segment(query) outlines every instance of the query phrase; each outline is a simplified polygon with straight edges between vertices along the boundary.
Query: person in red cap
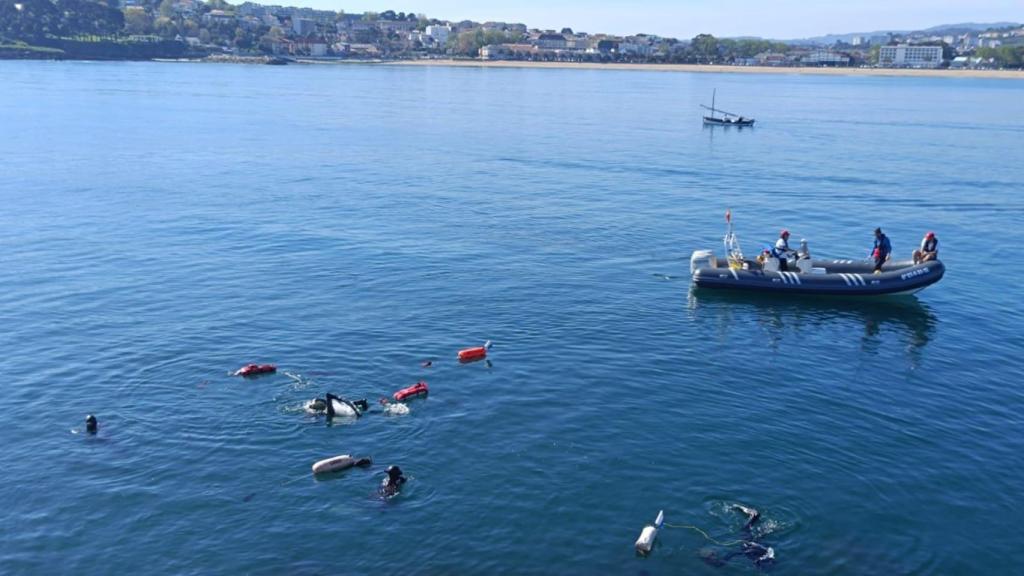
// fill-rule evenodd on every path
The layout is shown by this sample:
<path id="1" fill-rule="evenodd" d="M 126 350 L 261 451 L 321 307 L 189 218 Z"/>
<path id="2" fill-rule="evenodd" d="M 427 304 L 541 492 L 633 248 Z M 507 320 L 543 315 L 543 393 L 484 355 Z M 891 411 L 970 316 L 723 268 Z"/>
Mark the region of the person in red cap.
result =
<path id="1" fill-rule="evenodd" d="M 780 232 L 780 236 L 771 252 L 774 257 L 779 258 L 779 271 L 788 271 L 788 265 L 787 260 L 789 256 L 796 253 L 788 246 L 788 239 L 790 235 L 789 231 L 784 229 Z"/>
<path id="2" fill-rule="evenodd" d="M 923 238 L 919 249 L 913 252 L 913 261 L 916 264 L 937 259 L 938 249 L 938 241 L 934 233 L 929 231 Z"/>

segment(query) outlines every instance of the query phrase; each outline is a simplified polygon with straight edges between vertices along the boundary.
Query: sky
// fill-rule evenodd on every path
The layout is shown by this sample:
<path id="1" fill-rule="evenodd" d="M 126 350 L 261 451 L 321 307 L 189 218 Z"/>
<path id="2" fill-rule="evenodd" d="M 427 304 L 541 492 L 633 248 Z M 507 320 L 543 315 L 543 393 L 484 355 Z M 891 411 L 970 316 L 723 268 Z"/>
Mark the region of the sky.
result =
<path id="1" fill-rule="evenodd" d="M 262 3 L 304 6 L 355 13 L 388 10 L 422 13 L 433 19 L 520 22 L 532 28 L 555 29 L 569 27 L 578 32 L 624 34 L 647 33 L 686 39 L 703 32 L 722 37 L 753 36 L 777 39 L 793 39 L 833 34 L 887 30 L 917 30 L 941 24 L 971 22 L 1024 21 L 1024 0 L 675 0 L 624 1 L 542 0 L 507 0 L 503 2 L 472 2 L 449 0 L 253 0 Z"/>

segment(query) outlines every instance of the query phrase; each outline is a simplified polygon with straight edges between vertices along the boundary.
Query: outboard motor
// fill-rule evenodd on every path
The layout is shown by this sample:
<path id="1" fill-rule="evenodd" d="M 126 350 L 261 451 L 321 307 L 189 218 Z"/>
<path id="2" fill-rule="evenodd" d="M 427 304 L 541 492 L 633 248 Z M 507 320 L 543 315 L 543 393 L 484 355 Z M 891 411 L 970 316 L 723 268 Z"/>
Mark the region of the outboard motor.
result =
<path id="1" fill-rule="evenodd" d="M 808 274 L 812 273 L 813 264 L 806 239 L 801 239 L 800 246 L 797 252 L 797 258 L 796 265 L 799 272 L 802 273 Z"/>
<path id="2" fill-rule="evenodd" d="M 717 260 L 712 250 L 697 250 L 692 253 L 690 261 L 690 268 L 691 276 L 699 268 L 717 268 Z"/>

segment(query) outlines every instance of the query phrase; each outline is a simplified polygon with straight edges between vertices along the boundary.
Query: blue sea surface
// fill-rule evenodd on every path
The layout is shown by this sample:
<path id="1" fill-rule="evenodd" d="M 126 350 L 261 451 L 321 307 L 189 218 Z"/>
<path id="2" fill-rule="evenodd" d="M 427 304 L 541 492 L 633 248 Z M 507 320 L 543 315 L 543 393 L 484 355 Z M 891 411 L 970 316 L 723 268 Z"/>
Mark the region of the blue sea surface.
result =
<path id="1" fill-rule="evenodd" d="M 309 574 L 342 573 L 507 574 L 755 574 L 763 571 L 729 541 L 755 540 L 775 550 L 774 574 L 1021 574 L 1020 498 L 1024 490 L 1024 275 L 1018 262 L 1024 239 L 1024 81 L 998 79 L 671 73 L 641 71 L 365 66 L 253 66 L 143 63 L 0 62 L 0 348 L 3 357 L 0 571 L 6 574 Z M 692 249 L 721 249 L 725 209 L 731 208 L 742 245 L 751 254 L 787 227 L 819 256 L 864 258 L 877 225 L 890 234 L 898 257 L 907 257 L 927 230 L 936 231 L 947 272 L 943 281 L 911 298 L 867 302 L 742 296 L 691 290 L 687 264 Z M 377 409 L 351 424 L 308 416 L 302 403 L 327 392 L 373 401 L 423 379 L 431 389 L 405 416 L 385 416 Z M 703 129 L 699 116 L 716 88 L 718 107 L 758 118 L 755 129 Z M 309 474 L 313 461 L 345 453 L 373 456 L 374 466 L 320 479 Z M 662 508 L 667 522 L 652 556 L 637 558 L 632 542 Z M 388 464 L 399 464 L 410 479 L 400 496 L 383 502 L 375 492 Z M 278 374 L 248 380 L 228 375 L 249 361 L 278 363 Z M 456 350 L 493 340 L 487 363 L 457 364 Z M 763 515 L 748 533 L 733 504 L 756 507 Z M 99 435 L 81 434 L 85 414 L 98 415 Z"/>

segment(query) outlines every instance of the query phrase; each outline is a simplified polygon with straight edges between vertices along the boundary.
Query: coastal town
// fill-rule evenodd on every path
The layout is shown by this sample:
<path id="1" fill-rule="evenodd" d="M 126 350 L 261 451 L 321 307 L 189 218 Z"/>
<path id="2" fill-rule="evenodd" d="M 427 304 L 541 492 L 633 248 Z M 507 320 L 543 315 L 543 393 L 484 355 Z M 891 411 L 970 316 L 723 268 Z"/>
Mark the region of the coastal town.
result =
<path id="1" fill-rule="evenodd" d="M 980 29 L 975 25 L 947 25 L 921 31 L 854 34 L 785 41 L 750 38 L 719 38 L 705 33 L 686 40 L 649 34 L 617 35 L 580 31 L 567 27 L 557 30 L 534 29 L 523 23 L 455 21 L 396 11 L 352 13 L 246 2 L 235 6 L 222 0 L 105 0 L 22 0 L 0 4 L 0 58 L 197 59 L 252 61 L 278 63 L 347 60 L 413 60 L 452 59 L 494 61 L 673 64 L 790 67 L 849 67 L 981 69 L 1021 68 L 1024 63 L 1024 25 L 1009 23 Z"/>

